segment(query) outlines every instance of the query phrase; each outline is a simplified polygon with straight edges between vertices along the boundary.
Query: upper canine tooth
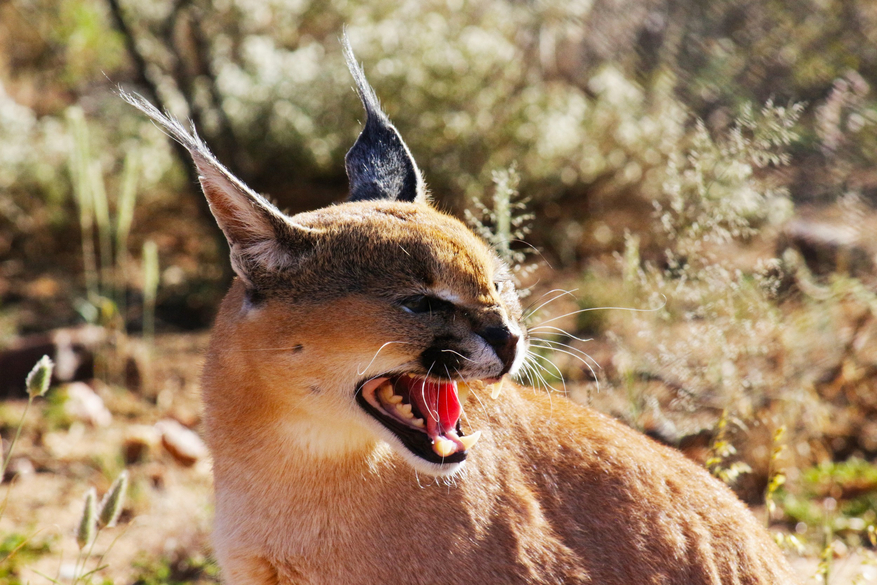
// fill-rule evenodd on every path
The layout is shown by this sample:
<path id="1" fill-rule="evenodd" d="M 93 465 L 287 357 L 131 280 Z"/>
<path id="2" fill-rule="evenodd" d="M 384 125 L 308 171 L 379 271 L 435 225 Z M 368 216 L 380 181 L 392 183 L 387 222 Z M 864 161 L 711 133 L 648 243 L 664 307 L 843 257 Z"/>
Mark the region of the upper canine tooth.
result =
<path id="1" fill-rule="evenodd" d="M 464 448 L 467 452 L 479 440 L 482 433 L 481 430 L 479 430 L 465 436 L 459 437 L 460 442 L 464 445 Z"/>
<path id="2" fill-rule="evenodd" d="M 436 438 L 433 444 L 433 449 L 440 457 L 446 457 L 456 452 L 456 445 L 453 441 L 440 436 Z"/>
<path id="3" fill-rule="evenodd" d="M 470 388 L 468 384 L 464 382 L 458 382 L 457 387 L 458 400 L 461 404 L 465 403 L 470 391 Z"/>
<path id="4" fill-rule="evenodd" d="M 490 395 L 492 399 L 495 399 L 501 394 L 503 381 L 502 380 L 498 382 L 487 387 L 490 391 Z"/>

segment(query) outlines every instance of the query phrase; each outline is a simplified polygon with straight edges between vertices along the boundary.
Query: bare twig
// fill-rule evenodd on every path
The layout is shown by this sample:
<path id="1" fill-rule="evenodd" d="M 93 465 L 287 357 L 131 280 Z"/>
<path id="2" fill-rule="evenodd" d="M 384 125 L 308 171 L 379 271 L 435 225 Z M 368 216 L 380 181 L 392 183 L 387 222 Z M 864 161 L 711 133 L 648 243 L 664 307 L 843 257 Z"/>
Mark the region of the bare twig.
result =
<path id="1" fill-rule="evenodd" d="M 107 0 L 113 24 L 123 37 L 126 50 L 135 68 L 135 83 L 142 87 L 148 99 L 161 110 L 166 111 L 166 106 L 160 96 L 157 84 L 149 77 L 147 60 L 137 46 L 133 31 L 126 20 L 123 10 L 118 0 Z M 193 191 L 199 214 L 212 232 L 213 238 L 221 256 L 229 250 L 224 236 L 214 221 L 207 200 L 198 193 Z M 187 184 L 193 186 L 199 184 L 198 176 L 187 151 L 176 141 L 171 142 L 174 154 L 180 162 L 185 173 Z M 180 80 L 174 77 L 192 113 L 197 114 L 191 90 L 183 91 Z M 175 6 L 165 30 L 165 35 L 172 31 L 172 23 L 178 12 L 188 2 L 181 0 Z M 226 266 L 224 270 L 224 280 L 230 281 L 232 276 L 230 267 Z M 233 143 L 228 145 L 228 149 L 233 148 Z M 180 58 L 174 49 L 175 57 Z"/>

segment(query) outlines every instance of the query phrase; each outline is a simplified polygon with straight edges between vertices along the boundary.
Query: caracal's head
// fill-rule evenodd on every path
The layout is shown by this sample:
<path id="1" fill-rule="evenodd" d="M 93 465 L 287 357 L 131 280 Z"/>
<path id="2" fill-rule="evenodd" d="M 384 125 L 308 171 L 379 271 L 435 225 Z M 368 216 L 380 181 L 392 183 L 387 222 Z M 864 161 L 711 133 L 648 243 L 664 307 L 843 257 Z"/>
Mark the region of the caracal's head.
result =
<path id="1" fill-rule="evenodd" d="M 434 209 L 429 203 L 421 174 L 403 140 L 385 115 L 344 38 L 345 55 L 367 115 L 365 127 L 346 158 L 351 193 L 348 202 L 289 217 L 229 173 L 196 135 L 137 96 L 124 95 L 189 150 L 199 171 L 202 187 L 215 217 L 229 241 L 232 265 L 244 290 L 232 312 L 236 329 L 250 332 L 225 341 L 236 346 L 228 359 L 253 361 L 253 375 L 272 392 L 282 411 L 275 414 L 320 428 L 323 443 L 327 436 L 360 437 L 364 434 L 384 440 L 417 470 L 441 476 L 458 471 L 481 431 L 461 429 L 462 398 L 469 389 L 500 383 L 502 377 L 519 369 L 527 347 L 517 293 L 506 266 L 490 248 L 458 220 Z"/>

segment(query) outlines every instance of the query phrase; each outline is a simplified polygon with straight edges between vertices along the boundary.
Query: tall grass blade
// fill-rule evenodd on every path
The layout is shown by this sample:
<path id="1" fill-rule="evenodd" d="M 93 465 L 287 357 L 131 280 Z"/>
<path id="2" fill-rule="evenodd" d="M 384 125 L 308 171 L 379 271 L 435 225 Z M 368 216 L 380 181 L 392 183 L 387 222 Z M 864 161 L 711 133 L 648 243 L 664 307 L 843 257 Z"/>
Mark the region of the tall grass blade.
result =
<path id="1" fill-rule="evenodd" d="M 96 503 L 96 490 L 92 487 L 86 492 L 83 510 L 78 527 L 76 537 L 77 544 L 81 551 L 94 540 L 97 528 Z"/>
<path id="2" fill-rule="evenodd" d="M 128 484 L 128 473 L 126 469 L 116 479 L 101 502 L 98 518 L 99 526 L 111 527 L 115 525 L 118 519 L 123 507 Z"/>
<path id="3" fill-rule="evenodd" d="M 93 200 L 93 208 L 98 231 L 98 239 L 100 247 L 100 275 L 101 291 L 106 298 L 114 285 L 112 244 L 113 240 L 108 199 L 104 181 L 101 161 L 96 159 L 89 162 L 88 171 L 88 177 Z"/>
<path id="4" fill-rule="evenodd" d="M 157 247 L 154 241 L 150 240 L 144 243 L 142 252 L 143 268 L 143 295 L 144 299 L 143 322 L 143 337 L 148 346 L 151 350 L 154 340 L 155 318 L 155 305 L 158 285 L 159 283 L 159 261 Z"/>
<path id="5" fill-rule="evenodd" d="M 128 284 L 129 260 L 128 247 L 128 239 L 133 219 L 137 193 L 137 187 L 140 174 L 139 152 L 129 151 L 124 160 L 120 191 L 117 204 L 115 232 L 115 253 L 116 267 L 115 274 L 116 278 L 115 287 L 117 294 L 116 302 L 121 319 L 121 329 L 124 334 L 127 313 L 127 303 L 126 292 Z"/>
<path id="6" fill-rule="evenodd" d="M 73 138 L 73 149 L 69 163 L 74 195 L 79 213 L 79 220 L 81 231 L 83 258 L 83 267 L 88 301 L 96 305 L 99 294 L 99 283 L 96 254 L 94 246 L 94 206 L 89 177 L 91 158 L 88 133 L 83 111 L 77 106 L 72 106 L 67 111 L 67 116 L 70 132 Z"/>

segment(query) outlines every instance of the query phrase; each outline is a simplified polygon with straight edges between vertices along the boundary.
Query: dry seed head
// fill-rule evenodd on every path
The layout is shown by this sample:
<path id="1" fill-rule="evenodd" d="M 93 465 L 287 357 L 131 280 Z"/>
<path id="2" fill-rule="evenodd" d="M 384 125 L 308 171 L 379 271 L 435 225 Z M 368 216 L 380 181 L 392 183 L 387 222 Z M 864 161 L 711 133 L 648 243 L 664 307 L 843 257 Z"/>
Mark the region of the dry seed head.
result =
<path id="1" fill-rule="evenodd" d="M 76 536 L 77 543 L 81 551 L 86 546 L 93 541 L 96 531 L 96 490 L 92 487 L 86 492 L 83 513 L 78 528 Z"/>
<path id="2" fill-rule="evenodd" d="M 26 378 L 26 385 L 27 391 L 30 397 L 34 397 L 43 396 L 48 390 L 52 375 L 54 364 L 52 360 L 45 354 L 36 364 Z"/>
<path id="3" fill-rule="evenodd" d="M 774 431 L 773 440 L 774 443 L 779 443 L 783 436 L 786 430 L 786 425 L 781 425 Z"/>
<path id="4" fill-rule="evenodd" d="M 125 469 L 115 480 L 101 502 L 98 517 L 99 526 L 111 527 L 115 525 L 122 510 L 128 483 L 128 473 Z"/>

